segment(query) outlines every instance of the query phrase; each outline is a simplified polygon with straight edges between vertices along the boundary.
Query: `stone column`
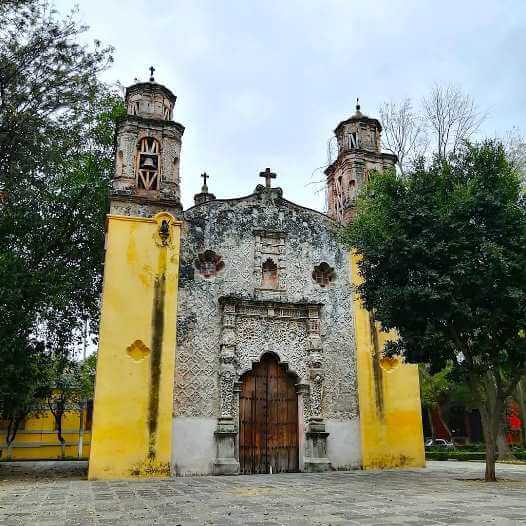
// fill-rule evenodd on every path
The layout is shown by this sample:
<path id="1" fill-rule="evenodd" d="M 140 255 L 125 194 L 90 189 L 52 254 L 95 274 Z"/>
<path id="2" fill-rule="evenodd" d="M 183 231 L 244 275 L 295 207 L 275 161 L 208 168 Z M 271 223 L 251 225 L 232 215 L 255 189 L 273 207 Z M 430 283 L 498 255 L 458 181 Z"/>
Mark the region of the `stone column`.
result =
<path id="1" fill-rule="evenodd" d="M 233 388 L 233 420 L 234 426 L 237 432 L 235 442 L 235 457 L 239 462 L 239 412 L 240 394 L 241 390 L 242 382 L 236 381 Z"/>
<path id="2" fill-rule="evenodd" d="M 234 388 L 237 378 L 235 368 L 237 363 L 235 333 L 235 305 L 227 304 L 223 308 L 223 318 L 220 353 L 219 391 L 220 395 L 220 415 L 215 433 L 216 445 L 216 460 L 214 464 L 214 474 L 239 474 L 239 462 L 236 455 L 238 430 L 234 417 L 235 410 L 234 405 Z"/>
<path id="3" fill-rule="evenodd" d="M 308 359 L 310 387 L 310 403 L 311 415 L 309 419 L 305 436 L 305 461 L 304 470 L 307 472 L 317 472 L 328 471 L 330 468 L 330 464 L 327 454 L 327 437 L 329 433 L 325 431 L 325 423 L 322 416 L 322 401 L 324 374 L 322 367 L 322 349 L 320 333 L 319 307 L 309 307 L 308 312 L 309 316 L 308 323 L 309 340 Z"/>
<path id="4" fill-rule="evenodd" d="M 305 404 L 305 399 L 309 392 L 309 385 L 306 383 L 299 383 L 295 385 L 298 399 L 298 442 L 299 464 L 299 471 L 302 472 L 305 470 Z"/>

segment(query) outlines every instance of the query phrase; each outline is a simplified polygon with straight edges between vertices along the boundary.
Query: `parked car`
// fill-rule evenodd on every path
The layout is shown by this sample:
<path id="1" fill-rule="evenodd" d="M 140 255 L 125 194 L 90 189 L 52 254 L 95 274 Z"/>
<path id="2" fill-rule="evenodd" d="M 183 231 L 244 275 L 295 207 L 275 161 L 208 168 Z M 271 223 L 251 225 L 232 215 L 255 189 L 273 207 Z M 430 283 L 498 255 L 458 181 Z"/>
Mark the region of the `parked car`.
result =
<path id="1" fill-rule="evenodd" d="M 431 447 L 435 448 L 454 449 L 455 449 L 455 446 L 453 442 L 438 438 L 439 439 L 432 439 L 430 438 L 425 440 L 425 444 L 424 444 L 426 448 L 431 448 Z"/>

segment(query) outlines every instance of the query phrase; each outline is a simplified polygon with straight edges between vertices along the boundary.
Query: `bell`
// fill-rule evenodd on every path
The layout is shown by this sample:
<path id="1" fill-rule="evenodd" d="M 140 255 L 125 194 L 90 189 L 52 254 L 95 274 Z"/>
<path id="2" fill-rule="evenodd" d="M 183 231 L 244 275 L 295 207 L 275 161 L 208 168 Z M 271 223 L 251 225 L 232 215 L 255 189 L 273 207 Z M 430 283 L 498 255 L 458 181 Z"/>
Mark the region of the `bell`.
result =
<path id="1" fill-rule="evenodd" d="M 156 168 L 154 162 L 152 158 L 148 157 L 144 160 L 142 168 L 151 170 Z"/>

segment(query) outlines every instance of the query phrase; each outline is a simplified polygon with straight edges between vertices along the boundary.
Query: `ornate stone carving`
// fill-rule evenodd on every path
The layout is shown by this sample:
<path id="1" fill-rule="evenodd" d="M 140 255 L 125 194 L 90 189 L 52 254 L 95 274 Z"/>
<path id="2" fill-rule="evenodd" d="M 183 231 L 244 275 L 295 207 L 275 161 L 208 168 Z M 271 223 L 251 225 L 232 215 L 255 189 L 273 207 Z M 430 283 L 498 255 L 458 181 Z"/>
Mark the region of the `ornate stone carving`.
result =
<path id="1" fill-rule="evenodd" d="M 316 417 L 320 418 L 322 414 L 322 405 L 323 387 L 323 383 L 324 377 L 321 369 L 313 369 L 310 374 L 311 386 L 310 397 L 311 409 L 312 417 Z"/>
<path id="2" fill-rule="evenodd" d="M 216 253 L 212 250 L 206 250 L 203 252 L 199 253 L 197 258 L 195 259 L 194 264 L 200 275 L 206 278 L 214 277 L 215 276 L 222 271 L 225 265 L 222 260 L 222 256 Z"/>
<path id="3" fill-rule="evenodd" d="M 236 376 L 250 370 L 265 352 L 275 352 L 301 382 L 310 383 L 310 370 L 323 368 L 324 380 L 321 401 L 321 413 L 324 418 L 349 419 L 358 416 L 355 367 L 352 292 L 348 270 L 347 250 L 339 245 L 331 223 L 322 216 L 284 201 L 263 201 L 256 196 L 234 201 L 211 201 L 185 212 L 187 228 L 183 231 L 178 315 L 176 373 L 174 397 L 174 413 L 189 416 L 220 417 L 220 373 L 223 364 L 235 362 Z M 278 257 L 286 268 L 286 291 L 259 292 L 263 252 L 273 252 L 265 257 Z M 226 264 L 219 279 L 202 279 L 196 276 L 194 260 L 201 247 L 211 247 L 225 258 Z M 323 260 L 335 270 L 337 278 L 330 287 L 322 288 L 311 277 L 312 269 Z M 310 417 L 310 393 L 304 396 L 304 414 L 307 421 Z"/>
<path id="4" fill-rule="evenodd" d="M 234 382 L 236 378 L 236 375 L 232 367 L 221 371 L 220 376 L 220 414 L 221 418 L 231 418 L 233 415 L 233 398 Z"/>
<path id="5" fill-rule="evenodd" d="M 255 238 L 254 261 L 254 275 L 256 286 L 256 292 L 260 293 L 259 297 L 265 298 L 265 293 L 284 293 L 286 289 L 287 277 L 287 270 L 285 254 L 285 241 L 286 235 L 282 232 L 259 230 L 254 231 Z"/>

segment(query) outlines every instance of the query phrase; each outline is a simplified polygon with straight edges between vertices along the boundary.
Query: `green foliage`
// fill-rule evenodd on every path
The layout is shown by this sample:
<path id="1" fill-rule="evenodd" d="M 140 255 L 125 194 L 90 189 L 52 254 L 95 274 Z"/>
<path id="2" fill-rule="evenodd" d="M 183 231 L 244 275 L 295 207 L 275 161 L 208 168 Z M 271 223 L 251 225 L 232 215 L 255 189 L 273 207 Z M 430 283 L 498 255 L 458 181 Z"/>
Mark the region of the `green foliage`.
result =
<path id="1" fill-rule="evenodd" d="M 79 36 L 84 30 L 71 15 L 61 20 L 45 0 L 11 1 L 2 7 L 3 23 L 0 27 L 0 189 L 3 193 L 0 205 L 0 330 L 3 339 L 0 354 L 0 414 L 10 421 L 38 402 L 43 364 L 60 355 L 67 356 L 80 338 L 85 318 L 97 321 L 102 275 L 104 228 L 108 189 L 113 159 L 113 135 L 116 120 L 124 111 L 120 96 L 115 90 L 100 83 L 97 75 L 111 63 L 111 50 L 96 43 L 91 50 L 79 44 Z"/>
<path id="2" fill-rule="evenodd" d="M 357 218 L 344 234 L 348 243 L 364 256 L 359 268 L 365 280 L 359 289 L 365 304 L 387 330 L 397 329 L 401 337 L 387 352 L 403 352 L 409 361 L 431 363 L 432 372 L 443 369 L 450 363 L 457 369 L 467 369 L 483 373 L 490 367 L 503 366 L 518 373 L 524 371 L 526 359 L 526 228 L 526 207 L 517 175 L 510 167 L 501 146 L 491 141 L 479 146 L 469 146 L 450 162 L 436 163 L 428 170 L 421 166 L 408 177 L 401 178 L 392 171 L 375 175 L 359 200 Z"/>
<path id="3" fill-rule="evenodd" d="M 449 375 L 451 371 L 451 366 L 447 367 L 440 371 L 434 374 L 431 374 L 428 367 L 424 366 L 419 368 L 420 374 L 421 401 L 424 408 L 435 408 L 445 401 L 451 389 L 451 381 Z"/>
<path id="4" fill-rule="evenodd" d="M 96 371 L 97 357 L 97 353 L 93 353 L 93 354 L 87 357 L 80 365 L 80 382 L 81 396 L 83 400 L 93 399 L 95 382 Z"/>
<path id="5" fill-rule="evenodd" d="M 426 460 L 440 460 L 444 461 L 446 460 L 469 461 L 483 461 L 485 458 L 485 453 L 482 448 L 478 451 L 471 451 L 459 450 L 443 451 L 436 450 L 426 451 Z M 526 451 L 515 451 L 514 455 L 516 459 L 522 461 L 526 460 Z"/>
<path id="6" fill-rule="evenodd" d="M 359 198 L 357 217 L 343 235 L 348 244 L 363 256 L 359 269 L 365 280 L 358 290 L 365 305 L 386 330 L 397 329 L 400 339 L 387 345 L 385 351 L 389 355 L 401 352 L 409 362 L 428 363 L 432 374 L 451 364 L 451 375 L 469 385 L 471 396 L 481 411 L 488 448 L 493 447 L 505 400 L 526 370 L 526 203 L 517 173 L 508 162 L 503 147 L 493 140 L 479 145 L 469 145 L 447 161 L 435 161 L 429 169 L 421 164 L 403 178 L 391 171 L 374 175 Z"/>

